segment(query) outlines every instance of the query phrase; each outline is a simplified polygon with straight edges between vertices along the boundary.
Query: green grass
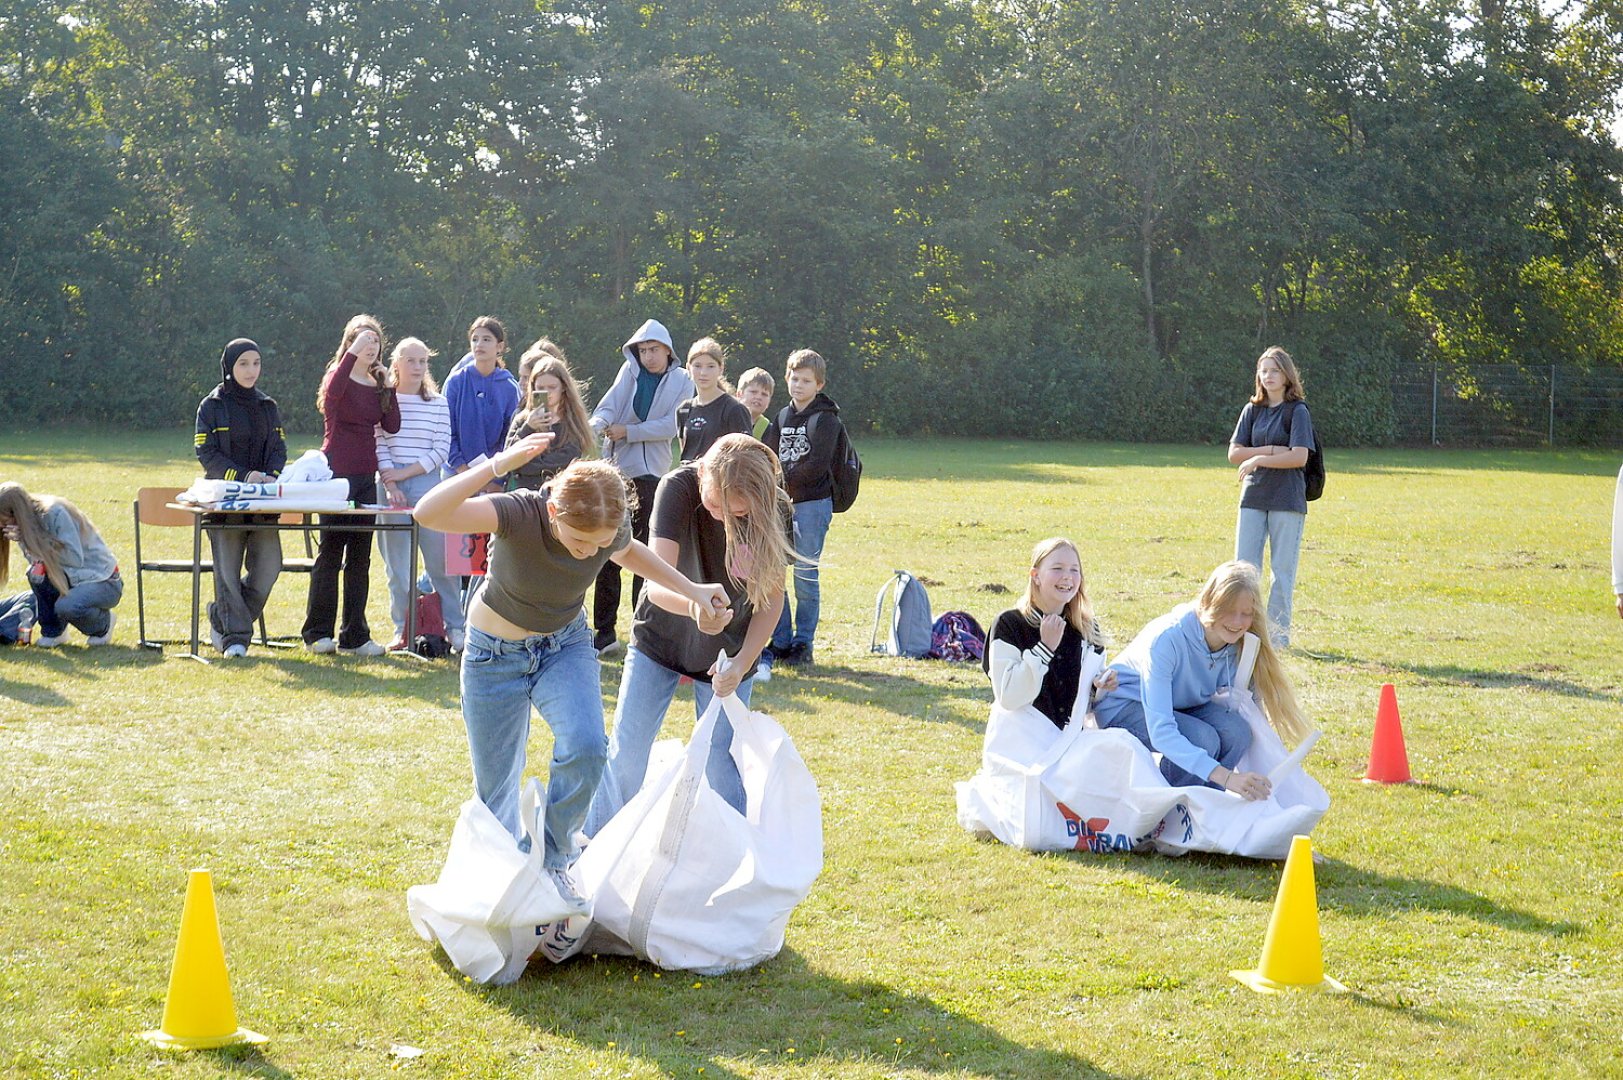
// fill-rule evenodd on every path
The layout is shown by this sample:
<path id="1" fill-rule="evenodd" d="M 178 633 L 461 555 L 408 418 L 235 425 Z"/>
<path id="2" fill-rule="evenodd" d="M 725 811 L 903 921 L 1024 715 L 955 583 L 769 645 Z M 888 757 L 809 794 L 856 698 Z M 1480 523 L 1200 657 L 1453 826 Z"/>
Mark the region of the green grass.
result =
<path id="1" fill-rule="evenodd" d="M 975 770 L 989 694 L 979 670 L 869 656 L 873 593 L 896 566 L 927 576 L 935 611 L 964 608 L 986 621 L 1011 600 L 1034 540 L 1061 532 L 1079 541 L 1094 601 L 1121 645 L 1149 618 L 1191 595 L 1209 567 L 1231 555 L 1235 489 L 1220 448 L 939 442 L 866 444 L 864 498 L 830 532 L 818 667 L 774 679 L 756 699 L 792 732 L 822 789 L 827 864 L 778 958 L 747 974 L 701 980 L 618 959 L 583 959 L 498 990 L 469 984 L 412 934 L 404 914 L 405 888 L 434 878 L 469 775 L 454 668 L 398 659 L 362 661 L 281 653 L 213 667 L 135 650 L 133 579 L 114 648 L 0 651 L 0 1074 L 19 1077 L 254 1076 L 590 1077 L 1601 1076 L 1623 1075 L 1622 856 L 1623 634 L 1608 594 L 1608 527 L 1615 459 L 1602 453 L 1333 451 L 1327 495 L 1309 516 L 1290 669 L 1325 738 L 1308 765 L 1333 796 L 1314 843 L 1331 860 L 1316 873 L 1326 969 L 1354 990 L 1349 996 L 1255 996 L 1226 974 L 1257 962 L 1280 865 L 1211 857 L 1033 855 L 972 839 L 955 824 L 953 783 Z M 76 500 L 131 560 L 129 501 L 138 485 L 187 482 L 187 436 L 10 432 L 0 453 L 0 477 Z M 159 1023 L 188 867 L 213 869 L 240 1021 L 271 1037 L 264 1049 L 167 1057 L 134 1037 Z M 1417 786 L 1387 789 L 1360 785 L 1380 683 L 1397 685 Z M 273 633 L 298 629 L 306 581 L 284 577 L 269 614 Z M 172 637 L 183 628 L 184 582 L 157 582 L 149 607 Z M 427 1051 L 413 1062 L 390 1057 L 395 1042 Z M 532 741 L 531 762 L 545 761 L 544 726 Z M 381 575 L 374 589 L 374 627 L 383 619 Z"/>

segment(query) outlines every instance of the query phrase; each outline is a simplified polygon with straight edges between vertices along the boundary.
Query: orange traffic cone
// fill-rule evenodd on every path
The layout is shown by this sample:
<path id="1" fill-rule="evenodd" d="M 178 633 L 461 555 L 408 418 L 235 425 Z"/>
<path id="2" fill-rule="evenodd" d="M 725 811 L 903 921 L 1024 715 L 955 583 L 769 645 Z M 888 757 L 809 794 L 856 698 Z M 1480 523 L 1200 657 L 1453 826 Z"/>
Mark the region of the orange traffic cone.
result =
<path id="1" fill-rule="evenodd" d="M 1393 684 L 1384 684 L 1381 689 L 1368 768 L 1363 779 L 1365 783 L 1412 783 L 1395 691 Z"/>
<path id="2" fill-rule="evenodd" d="M 223 949 L 209 870 L 194 870 L 190 873 L 161 1029 L 141 1033 L 143 1038 L 164 1049 L 209 1049 L 248 1043 L 264 1043 L 266 1037 L 238 1026 Z"/>
<path id="3" fill-rule="evenodd" d="M 1259 993 L 1275 993 L 1287 990 L 1323 990 L 1345 993 L 1345 986 L 1324 974 L 1323 967 L 1311 841 L 1307 836 L 1297 835 L 1293 839 L 1268 927 L 1258 968 L 1254 970 L 1233 970 L 1231 976 Z"/>

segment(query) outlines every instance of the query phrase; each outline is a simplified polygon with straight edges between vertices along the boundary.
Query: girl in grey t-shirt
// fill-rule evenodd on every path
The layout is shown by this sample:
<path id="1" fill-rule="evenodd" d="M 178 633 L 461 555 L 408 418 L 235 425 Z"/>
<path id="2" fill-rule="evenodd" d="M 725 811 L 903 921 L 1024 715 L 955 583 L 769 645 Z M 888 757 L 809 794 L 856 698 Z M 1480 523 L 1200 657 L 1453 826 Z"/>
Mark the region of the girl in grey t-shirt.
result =
<path id="1" fill-rule="evenodd" d="M 469 607 L 461 666 L 462 704 L 478 795 L 514 837 L 520 837 L 519 798 L 532 705 L 553 731 L 554 746 L 543 818 L 546 868 L 565 899 L 587 910 L 565 873 L 578 854 L 577 837 L 604 765 L 606 750 L 598 662 L 582 607 L 585 590 L 607 561 L 626 568 L 706 611 L 725 611 L 728 599 L 723 586 L 696 584 L 631 537 L 629 484 L 618 470 L 604 462 L 576 461 L 541 489 L 478 495 L 478 491 L 546 450 L 554 436 L 539 432 L 437 485 L 419 500 L 413 514 L 422 525 L 444 532 L 493 534 L 486 581 Z"/>
<path id="2" fill-rule="evenodd" d="M 1314 442 L 1312 420 L 1304 401 L 1300 376 L 1292 357 L 1277 345 L 1266 350 L 1256 362 L 1254 394 L 1239 416 L 1227 454 L 1230 463 L 1238 466 L 1241 494 L 1236 533 L 1235 559 L 1262 568 L 1265 542 L 1270 551 L 1271 582 L 1267 606 L 1272 642 L 1277 648 L 1289 645 L 1294 586 L 1306 513 L 1305 465 Z"/>

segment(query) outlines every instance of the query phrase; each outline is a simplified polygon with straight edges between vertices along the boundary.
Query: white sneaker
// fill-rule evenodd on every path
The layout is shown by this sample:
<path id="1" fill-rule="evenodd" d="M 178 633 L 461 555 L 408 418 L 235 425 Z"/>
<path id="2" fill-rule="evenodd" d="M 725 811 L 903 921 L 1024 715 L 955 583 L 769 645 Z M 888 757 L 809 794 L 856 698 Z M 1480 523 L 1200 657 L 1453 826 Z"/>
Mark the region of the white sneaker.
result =
<path id="1" fill-rule="evenodd" d="M 754 677 L 754 680 L 757 684 L 769 682 L 772 677 L 772 665 L 770 661 L 763 657 L 757 664 Z"/>
<path id="2" fill-rule="evenodd" d="M 239 642 L 231 645 L 225 649 L 223 655 L 227 658 L 240 658 L 247 655 L 247 647 Z"/>
<path id="3" fill-rule="evenodd" d="M 562 868 L 551 868 L 546 871 L 564 902 L 572 907 L 577 915 L 589 918 L 590 908 L 575 886 L 567 871 Z"/>
<path id="4" fill-rule="evenodd" d="M 342 654 L 361 657 L 375 657 L 384 655 L 388 650 L 383 645 L 373 640 L 369 640 L 358 647 L 350 648 L 339 647 L 337 651 Z"/>
<path id="5" fill-rule="evenodd" d="M 87 646 L 101 646 L 106 645 L 110 642 L 116 620 L 116 613 L 110 611 L 108 625 L 106 631 L 100 635 L 88 636 L 86 642 Z"/>
<path id="6" fill-rule="evenodd" d="M 537 928 L 543 937 L 538 949 L 553 963 L 560 963 L 582 950 L 591 924 L 590 916 L 583 915 L 572 915 Z"/>
<path id="7" fill-rule="evenodd" d="M 35 639 L 34 643 L 37 647 L 44 648 L 54 648 L 63 644 L 67 639 L 67 632 L 65 631 L 61 635 L 55 636 L 42 636 Z"/>
<path id="8" fill-rule="evenodd" d="M 305 650 L 310 653 L 324 655 L 332 654 L 337 651 L 336 644 L 332 638 L 324 637 L 311 642 L 305 643 Z"/>

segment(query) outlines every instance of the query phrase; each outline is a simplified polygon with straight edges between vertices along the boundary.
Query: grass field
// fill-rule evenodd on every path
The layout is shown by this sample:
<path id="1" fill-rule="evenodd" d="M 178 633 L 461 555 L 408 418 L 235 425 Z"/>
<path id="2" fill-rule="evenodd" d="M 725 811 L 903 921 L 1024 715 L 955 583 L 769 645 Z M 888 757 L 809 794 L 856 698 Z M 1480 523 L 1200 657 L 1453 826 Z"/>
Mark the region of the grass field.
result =
<path id="1" fill-rule="evenodd" d="M 943 442 L 866 444 L 863 498 L 830 532 L 818 666 L 774 679 L 755 699 L 791 731 L 822 788 L 827 864 L 778 958 L 747 974 L 702 980 L 608 957 L 534 968 L 514 987 L 470 985 L 408 927 L 404 890 L 434 878 L 470 775 L 452 665 L 275 654 L 212 667 L 136 649 L 132 578 L 114 648 L 0 651 L 0 1076 L 536 1077 L 1623 1076 L 1623 853 L 1623 632 L 1608 592 L 1608 531 L 1616 456 L 1602 453 L 1332 451 L 1328 492 L 1309 514 L 1289 669 L 1325 738 L 1308 762 L 1333 799 L 1314 841 L 1326 970 L 1354 991 L 1346 996 L 1255 996 L 1226 974 L 1257 961 L 1281 866 L 1226 858 L 1031 854 L 972 839 L 955 824 L 953 783 L 976 770 L 989 692 L 979 669 L 869 656 L 874 590 L 898 566 L 928 577 L 934 610 L 966 609 L 988 622 L 1021 585 L 1031 543 L 1058 532 L 1078 539 L 1094 602 L 1120 645 L 1232 554 L 1235 485 L 1220 448 Z M 131 562 L 130 500 L 140 484 L 185 483 L 193 473 L 188 437 L 63 431 L 3 436 L 0 477 L 75 500 Z M 160 1020 L 188 867 L 213 869 L 240 1021 L 271 1037 L 264 1049 L 167 1056 L 135 1038 Z M 1379 684 L 1396 683 L 1416 786 L 1361 785 Z M 182 630 L 185 588 L 178 578 L 154 584 L 148 607 L 171 637 Z M 297 631 L 306 581 L 286 577 L 268 613 L 273 633 Z M 385 635 L 381 564 L 375 560 L 374 630 Z M 530 761 L 546 761 L 546 729 L 538 724 Z M 392 1056 L 394 1043 L 425 1050 L 416 1060 Z M 685 736 L 690 708 L 666 728 Z"/>

